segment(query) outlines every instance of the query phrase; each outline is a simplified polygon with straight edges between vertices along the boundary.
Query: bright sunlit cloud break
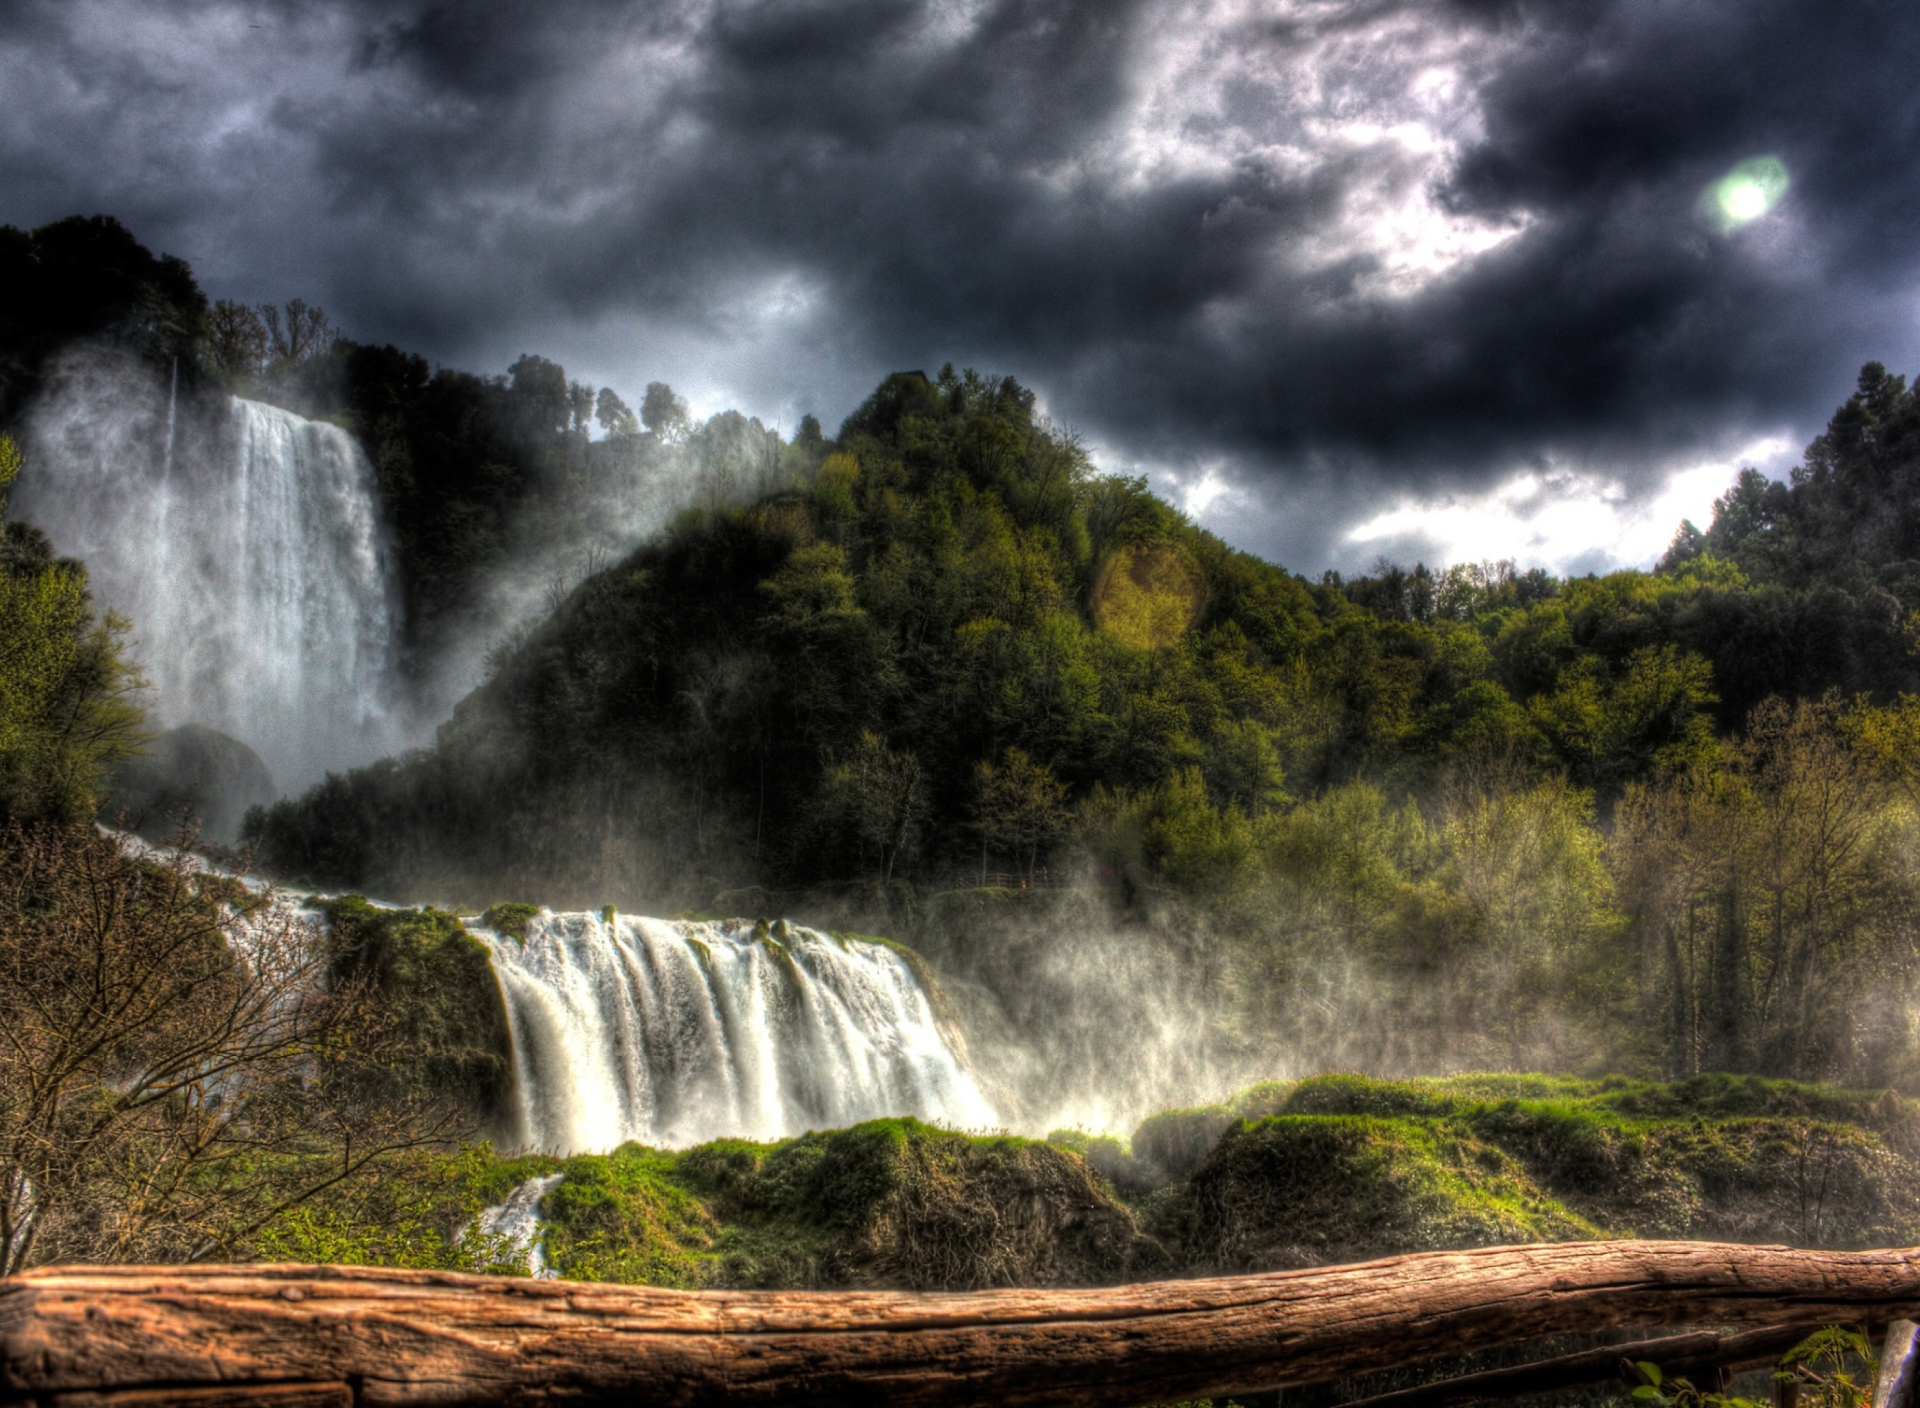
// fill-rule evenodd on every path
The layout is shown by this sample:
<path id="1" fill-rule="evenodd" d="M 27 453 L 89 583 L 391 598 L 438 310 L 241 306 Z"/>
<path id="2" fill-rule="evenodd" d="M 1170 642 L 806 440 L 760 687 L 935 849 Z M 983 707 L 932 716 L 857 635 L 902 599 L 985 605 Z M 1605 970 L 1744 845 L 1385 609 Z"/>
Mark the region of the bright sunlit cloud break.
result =
<path id="1" fill-rule="evenodd" d="M 1349 545 L 1374 547 L 1382 557 L 1440 565 L 1510 558 L 1523 568 L 1542 567 L 1561 575 L 1652 565 L 1664 552 L 1683 518 L 1704 529 L 1711 523 L 1714 500 L 1726 491 L 1743 464 L 1776 469 L 1793 446 L 1788 435 L 1773 435 L 1745 444 L 1731 457 L 1684 467 L 1671 472 L 1656 493 L 1638 496 L 1619 480 L 1597 473 L 1557 468 L 1516 474 L 1486 494 L 1426 500 L 1408 499 L 1348 532 Z"/>

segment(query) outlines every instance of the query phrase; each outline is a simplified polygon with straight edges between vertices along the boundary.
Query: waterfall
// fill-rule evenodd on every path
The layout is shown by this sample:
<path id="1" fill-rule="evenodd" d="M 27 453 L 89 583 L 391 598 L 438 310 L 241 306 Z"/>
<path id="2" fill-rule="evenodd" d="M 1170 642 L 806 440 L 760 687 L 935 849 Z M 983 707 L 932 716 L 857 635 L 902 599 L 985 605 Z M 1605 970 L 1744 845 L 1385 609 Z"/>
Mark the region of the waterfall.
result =
<path id="1" fill-rule="evenodd" d="M 902 956 L 883 945 L 836 938 L 797 926 L 694 922 L 542 911 L 520 940 L 475 928 L 490 946 L 505 999 L 514 1049 L 516 1139 L 520 1147 L 562 1153 L 607 1151 L 627 1141 L 677 1148 L 725 1137 L 769 1140 L 885 1116 L 910 1115 L 963 1128 L 994 1126 L 997 1118 L 941 1033 L 928 993 Z"/>
<path id="2" fill-rule="evenodd" d="M 34 412 L 33 451 L 18 511 L 50 532 L 59 550 L 85 560 L 96 598 L 131 621 L 134 656 L 152 688 L 158 724 L 204 723 L 240 739 L 262 756 L 280 789 L 299 789 L 326 772 L 381 757 L 402 742 L 391 701 L 398 613 L 391 555 L 384 540 L 372 466 L 348 432 L 262 403 L 232 399 L 224 422 L 174 448 L 174 408 L 164 386 L 143 391 L 116 368 L 82 361 L 64 370 L 60 389 Z"/>
<path id="3" fill-rule="evenodd" d="M 524 1266 L 528 1274 L 537 1279 L 553 1279 L 555 1274 L 547 1265 L 541 1240 L 540 1204 L 542 1199 L 563 1181 L 564 1175 L 555 1174 L 528 1180 L 514 1188 L 505 1202 L 485 1209 L 476 1220 L 475 1225 L 481 1234 L 502 1239 L 508 1252 Z"/>

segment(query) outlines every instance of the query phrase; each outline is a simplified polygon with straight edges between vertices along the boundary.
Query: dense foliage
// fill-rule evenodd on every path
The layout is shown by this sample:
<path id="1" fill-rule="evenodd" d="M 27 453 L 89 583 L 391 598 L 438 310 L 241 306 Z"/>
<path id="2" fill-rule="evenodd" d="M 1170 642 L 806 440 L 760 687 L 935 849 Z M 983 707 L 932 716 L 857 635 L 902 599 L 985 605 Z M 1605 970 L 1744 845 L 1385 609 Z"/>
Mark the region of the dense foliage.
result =
<path id="1" fill-rule="evenodd" d="M 1753 580 L 1789 589 L 1842 591 L 1904 617 L 1920 604 L 1920 396 L 1877 362 L 1864 367 L 1856 389 L 1784 484 L 1748 469 L 1716 504 L 1711 525 L 1704 535 L 1691 523 L 1683 524 L 1666 558 L 1668 568 L 1707 554 L 1731 560 Z"/>
<path id="2" fill-rule="evenodd" d="M 495 1115 L 502 1107 L 510 1078 L 511 1041 L 503 997 L 486 949 L 453 915 L 433 909 L 401 910 L 376 907 L 357 894 L 314 902 L 325 919 L 330 940 L 328 982 L 338 990 L 362 985 L 370 991 L 413 1057 L 405 1068 L 391 1068 L 389 1076 L 398 1087 L 422 1087 L 453 1097 L 481 1116 Z"/>
<path id="3" fill-rule="evenodd" d="M 0 429 L 13 420 L 42 385 L 49 361 L 61 350 L 79 340 L 105 341 L 123 347 L 160 369 L 181 365 L 190 382 L 196 376 L 208 305 L 186 262 L 171 256 L 153 256 L 116 219 L 74 216 L 30 231 L 0 225 Z"/>
<path id="4" fill-rule="evenodd" d="M 1200 532 L 1136 481 L 1102 476 L 1015 383 L 948 372 L 891 377 L 829 442 L 784 451 L 792 478 L 755 501 L 688 512 L 660 539 L 583 583 L 463 702 L 432 752 L 338 778 L 258 819 L 254 832 L 271 867 L 324 884 L 561 903 L 816 910 L 911 929 L 929 890 L 1078 879 L 1134 917 L 1217 935 L 1235 979 L 1221 1009 L 1239 1040 L 1296 1061 L 1403 1071 L 1493 1063 L 1683 1074 L 1716 1067 L 1889 1082 L 1920 1074 L 1904 1007 L 1916 981 L 1909 738 L 1920 738 L 1905 617 L 1887 588 L 1817 576 L 1755 584 L 1735 562 L 1707 551 L 1679 555 L 1660 571 L 1562 581 L 1495 565 L 1306 582 Z"/>
<path id="5" fill-rule="evenodd" d="M 46 536 L 29 524 L 6 518 L 7 490 L 21 470 L 21 455 L 12 440 L 0 435 L 0 820 L 71 820 L 91 812 L 106 770 L 139 746 L 141 717 L 131 698 L 139 680 L 121 650 L 122 622 L 97 615 L 88 594 L 84 566 L 70 559 L 56 559 Z"/>

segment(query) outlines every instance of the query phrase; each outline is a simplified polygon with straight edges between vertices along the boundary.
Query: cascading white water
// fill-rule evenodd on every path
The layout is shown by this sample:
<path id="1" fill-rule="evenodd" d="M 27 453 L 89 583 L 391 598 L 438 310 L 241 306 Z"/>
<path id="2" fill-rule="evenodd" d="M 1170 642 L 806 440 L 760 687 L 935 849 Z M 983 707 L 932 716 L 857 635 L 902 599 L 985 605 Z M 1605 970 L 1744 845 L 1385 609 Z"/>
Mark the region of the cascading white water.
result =
<path id="1" fill-rule="evenodd" d="M 280 789 L 295 790 L 333 769 L 370 761 L 401 743 L 392 703 L 398 615 L 392 556 L 384 542 L 372 465 L 347 431 L 267 405 L 235 398 L 215 449 L 175 454 L 166 390 L 130 386 L 123 371 L 82 362 L 64 370 L 60 389 L 34 412 L 34 450 L 17 509 L 48 532 L 61 552 L 86 560 L 96 597 L 131 621 L 135 657 L 153 687 L 156 723 L 203 723 L 239 738 L 263 757 Z M 167 415 L 166 444 L 157 444 L 161 416 Z"/>
<path id="2" fill-rule="evenodd" d="M 517 1141 L 521 1147 L 563 1153 L 609 1150 L 627 1141 L 676 1148 L 727 1136 L 766 1140 L 888 1116 L 911 1115 L 961 1128 L 994 1126 L 997 1117 L 942 1035 L 928 996 L 905 959 L 883 945 L 841 940 L 798 926 L 679 922 L 544 911 L 528 925 L 524 942 L 476 928 L 489 944 L 506 1002 L 514 1047 Z"/>
<path id="3" fill-rule="evenodd" d="M 474 1222 L 480 1233 L 504 1239 L 510 1252 L 525 1268 L 528 1274 L 537 1279 L 552 1279 L 555 1274 L 547 1265 L 541 1239 L 540 1203 L 543 1198 L 563 1181 L 564 1175 L 554 1174 L 528 1180 L 514 1188 L 504 1203 L 486 1208 Z"/>

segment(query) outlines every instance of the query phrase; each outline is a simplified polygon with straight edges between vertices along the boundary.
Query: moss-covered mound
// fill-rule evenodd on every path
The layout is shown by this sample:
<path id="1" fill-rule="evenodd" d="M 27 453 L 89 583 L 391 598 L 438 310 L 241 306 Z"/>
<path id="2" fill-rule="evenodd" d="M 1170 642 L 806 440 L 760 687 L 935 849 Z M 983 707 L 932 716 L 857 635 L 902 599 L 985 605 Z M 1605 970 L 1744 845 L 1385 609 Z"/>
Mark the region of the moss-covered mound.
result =
<path id="1" fill-rule="evenodd" d="M 1280 1266 L 1428 1248 L 1595 1234 L 1682 1237 L 1836 1247 L 1909 1244 L 1920 1234 L 1920 1116 L 1897 1096 L 1743 1077 L 1707 1076 L 1672 1084 L 1518 1075 L 1479 1075 L 1403 1081 L 1337 1076 L 1254 1088 L 1224 1105 L 1158 1115 L 1135 1133 L 1132 1153 L 1174 1181 L 1193 1169 L 1183 1197 L 1191 1255 L 1224 1266 Z M 1203 1158 L 1195 1154 L 1214 1128 L 1221 1136 Z"/>
<path id="2" fill-rule="evenodd" d="M 1341 1262 L 1422 1250 L 1617 1235 L 1677 1236 L 1838 1247 L 1920 1242 L 1920 1110 L 1887 1094 L 1715 1076 L 1671 1085 L 1521 1076 L 1479 1076 L 1396 1082 L 1339 1076 L 1254 1087 L 1219 1105 L 1163 1113 L 1126 1142 L 1069 1131 L 1041 1141 L 963 1136 L 903 1118 L 767 1144 L 722 1141 L 679 1152 L 627 1146 L 604 1156 L 498 1158 L 483 1150 L 389 1158 L 380 1180 L 355 1182 L 296 1211 L 263 1234 L 257 1252 L 276 1258 L 510 1270 L 525 1251 L 478 1234 L 474 1218 L 529 1177 L 564 1174 L 542 1203 L 546 1262 L 566 1278 L 694 1287 L 911 1288 L 1076 1285 Z"/>
<path id="3" fill-rule="evenodd" d="M 355 894 L 316 902 L 327 920 L 333 944 L 332 979 L 369 982 L 417 1054 L 416 1062 L 394 1078 L 422 1082 L 444 1096 L 469 1102 L 482 1115 L 498 1109 L 511 1077 L 511 1037 L 504 1002 L 485 947 L 467 932 L 457 917 L 437 909 L 384 909 Z"/>
<path id="4" fill-rule="evenodd" d="M 1362 1260 L 1400 1252 L 1522 1242 L 1582 1239 L 1603 1235 L 1600 1228 L 1578 1216 L 1536 1185 L 1509 1154 L 1460 1130 L 1416 1120 L 1355 1116 L 1285 1116 L 1232 1124 L 1189 1183 L 1190 1250 L 1199 1264 L 1211 1270 L 1253 1270 Z"/>
<path id="5" fill-rule="evenodd" d="M 609 1156 L 570 1159 L 565 1180 L 546 1200 L 548 1257 L 563 1276 L 686 1285 L 821 1287 L 890 1286 L 913 1288 L 1099 1284 L 1165 1273 L 1167 1259 L 1080 1158 L 1044 1143 L 1012 1138 L 979 1139 L 943 1131 L 909 1120 L 885 1120 L 768 1145 L 726 1140 L 673 1155 L 629 1145 Z"/>
<path id="6" fill-rule="evenodd" d="M 260 1237 L 256 1253 L 271 1259 L 524 1271 L 525 1251 L 479 1233 L 477 1217 L 527 1179 L 558 1173 L 564 1178 L 542 1198 L 543 1248 L 548 1267 L 570 1279 L 677 1286 L 964 1288 L 1112 1284 L 1170 1274 L 1176 1265 L 1078 1155 L 1033 1140 L 967 1137 L 902 1118 L 768 1144 L 722 1141 L 678 1152 L 627 1145 L 607 1155 L 500 1159 L 482 1147 L 447 1157 L 415 1152 L 387 1159 L 382 1178 L 354 1182 L 282 1219 Z"/>

